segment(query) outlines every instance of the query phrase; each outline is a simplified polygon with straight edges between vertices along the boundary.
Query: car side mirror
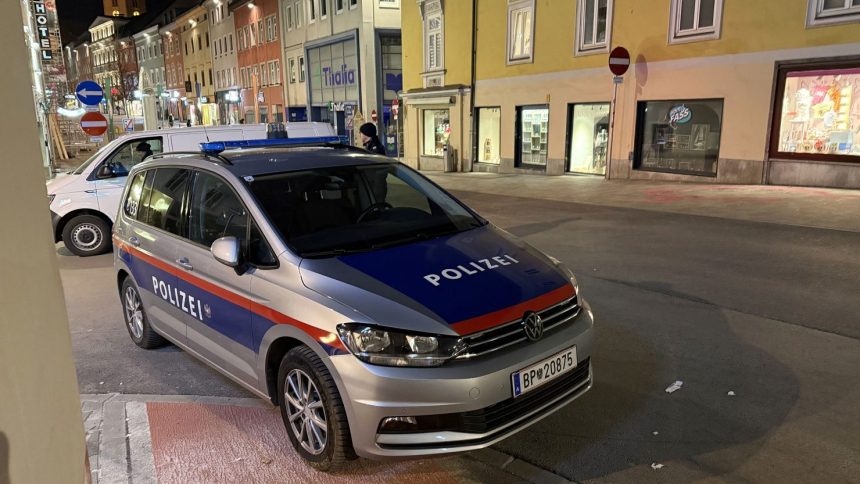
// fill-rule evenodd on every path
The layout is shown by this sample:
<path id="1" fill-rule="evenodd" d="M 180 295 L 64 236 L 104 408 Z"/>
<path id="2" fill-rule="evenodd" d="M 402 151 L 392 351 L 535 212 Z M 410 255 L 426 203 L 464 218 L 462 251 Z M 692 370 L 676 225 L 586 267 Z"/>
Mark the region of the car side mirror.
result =
<path id="1" fill-rule="evenodd" d="M 102 179 L 113 178 L 114 174 L 110 166 L 106 164 L 101 166 L 98 170 L 96 175 L 98 179 Z"/>
<path id="2" fill-rule="evenodd" d="M 226 236 L 218 239 L 213 242 L 210 248 L 210 250 L 215 259 L 221 263 L 230 267 L 237 268 L 240 264 L 240 247 L 239 240 L 234 236 Z"/>

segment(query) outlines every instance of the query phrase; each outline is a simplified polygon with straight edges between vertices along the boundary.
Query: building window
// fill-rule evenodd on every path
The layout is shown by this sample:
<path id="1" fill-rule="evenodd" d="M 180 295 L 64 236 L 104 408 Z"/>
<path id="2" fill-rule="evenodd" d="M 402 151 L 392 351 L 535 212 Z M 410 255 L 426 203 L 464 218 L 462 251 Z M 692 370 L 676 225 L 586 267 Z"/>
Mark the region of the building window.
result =
<path id="1" fill-rule="evenodd" d="M 316 7 L 315 2 L 318 0 L 308 0 L 309 12 L 309 23 L 311 23 L 315 22 L 316 18 Z"/>
<path id="2" fill-rule="evenodd" d="M 295 63 L 295 59 L 291 57 L 288 62 L 289 62 L 289 80 L 290 84 L 294 84 L 296 81 Z"/>
<path id="3" fill-rule="evenodd" d="M 261 86 L 265 86 L 269 84 L 268 79 L 268 68 L 266 63 L 261 63 L 259 66 L 260 73 L 261 79 Z"/>
<path id="4" fill-rule="evenodd" d="M 344 0 L 335 0 L 336 4 L 336 13 L 338 13 L 338 14 L 342 12 L 344 8 Z"/>
<path id="5" fill-rule="evenodd" d="M 568 119 L 567 152 L 568 165 L 567 170 L 571 172 L 597 174 L 605 174 L 608 144 L 610 103 L 589 103 L 587 104 L 569 104 Z"/>
<path id="6" fill-rule="evenodd" d="M 575 54 L 580 55 L 592 53 L 608 52 L 608 47 L 610 43 L 612 20 L 613 0 L 578 0 L 577 7 L 577 15 L 576 38 Z"/>
<path id="7" fill-rule="evenodd" d="M 722 8 L 723 10 L 723 0 L 671 0 L 669 44 L 719 39 L 720 35 Z"/>
<path id="8" fill-rule="evenodd" d="M 500 164 L 501 117 L 501 108 L 497 107 L 477 108 L 478 130 L 478 162 Z"/>
<path id="9" fill-rule="evenodd" d="M 358 0 L 349 0 L 349 8 L 352 9 L 357 8 L 358 4 Z"/>
<path id="10" fill-rule="evenodd" d="M 276 61 L 271 61 L 268 63 L 269 71 L 269 76 L 270 84 L 275 85 L 280 84 L 280 78 L 279 74 L 276 69 Z"/>
<path id="11" fill-rule="evenodd" d="M 807 27 L 818 26 L 860 21 L 860 0 L 808 0 Z"/>
<path id="12" fill-rule="evenodd" d="M 327 6 L 328 0 L 319 0 L 320 2 L 320 13 L 321 19 L 325 19 L 327 16 Z"/>
<path id="13" fill-rule="evenodd" d="M 638 103 L 637 112 L 636 141 L 634 156 L 634 169 L 716 177 L 721 135 L 723 99 L 703 100 L 642 101 Z"/>
<path id="14" fill-rule="evenodd" d="M 299 1 L 294 3 L 295 26 L 298 28 L 302 26 L 302 22 L 303 14 L 302 6 L 303 2 Z"/>
<path id="15" fill-rule="evenodd" d="M 379 4 L 380 8 L 399 8 L 399 0 L 379 0 Z"/>
<path id="16" fill-rule="evenodd" d="M 532 42 L 534 30 L 534 0 L 508 0 L 508 11 L 507 40 L 508 46 L 507 63 L 510 64 L 532 62 Z"/>
<path id="17" fill-rule="evenodd" d="M 424 69 L 426 73 L 434 73 L 430 76 L 425 76 L 424 81 L 425 87 L 436 86 L 441 86 L 443 82 L 442 76 L 440 71 L 444 71 L 444 18 L 442 8 L 442 2 L 438 0 L 427 0 L 420 4 L 423 21 L 424 49 Z"/>
<path id="18" fill-rule="evenodd" d="M 244 28 L 247 30 L 247 36 L 249 40 L 249 47 L 252 47 L 256 45 L 257 41 L 256 35 L 256 31 L 255 26 L 251 25 Z"/>
<path id="19" fill-rule="evenodd" d="M 259 19 L 257 23 L 258 35 L 258 44 L 263 44 L 264 42 L 265 37 L 264 24 L 263 19 Z"/>
<path id="20" fill-rule="evenodd" d="M 266 18 L 267 26 L 266 24 L 267 32 L 267 39 L 270 43 L 277 39 L 277 27 L 276 16 L 272 15 Z"/>
<path id="21" fill-rule="evenodd" d="M 423 148 L 422 153 L 426 156 L 443 156 L 444 147 L 448 144 L 448 139 L 450 135 L 449 109 L 428 109 L 423 111 Z"/>
<path id="22" fill-rule="evenodd" d="M 299 56 L 301 57 L 298 57 L 299 61 L 299 81 L 304 83 L 305 79 L 305 61 L 303 56 Z"/>
<path id="23" fill-rule="evenodd" d="M 294 23 L 293 22 L 293 10 L 292 6 L 288 5 L 286 8 L 286 18 L 287 28 L 290 32 L 293 28 Z"/>
<path id="24" fill-rule="evenodd" d="M 770 154 L 774 158 L 850 162 L 860 162 L 860 134 L 857 130 L 860 125 L 860 61 L 848 62 L 833 62 L 786 66 L 778 68 L 777 101 L 775 108 Z"/>
<path id="25" fill-rule="evenodd" d="M 548 146 L 548 116 L 549 110 L 547 106 L 522 106 L 517 108 L 515 162 L 516 166 L 531 165 L 546 166 Z"/>

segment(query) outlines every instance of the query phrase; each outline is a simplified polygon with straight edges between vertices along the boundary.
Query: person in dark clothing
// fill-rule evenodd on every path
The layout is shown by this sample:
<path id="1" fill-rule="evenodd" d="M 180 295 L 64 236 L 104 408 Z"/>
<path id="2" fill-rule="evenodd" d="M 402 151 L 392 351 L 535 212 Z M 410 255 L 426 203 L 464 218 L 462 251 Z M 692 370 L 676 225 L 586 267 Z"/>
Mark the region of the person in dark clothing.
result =
<path id="1" fill-rule="evenodd" d="M 150 144 L 144 141 L 138 144 L 135 151 L 142 153 L 141 160 L 142 160 L 149 156 L 153 156 L 153 152 Z"/>
<path id="2" fill-rule="evenodd" d="M 377 135 L 376 125 L 369 123 L 365 123 L 360 127 L 361 141 L 364 148 L 370 152 L 382 155 L 387 157 L 387 151 Z"/>

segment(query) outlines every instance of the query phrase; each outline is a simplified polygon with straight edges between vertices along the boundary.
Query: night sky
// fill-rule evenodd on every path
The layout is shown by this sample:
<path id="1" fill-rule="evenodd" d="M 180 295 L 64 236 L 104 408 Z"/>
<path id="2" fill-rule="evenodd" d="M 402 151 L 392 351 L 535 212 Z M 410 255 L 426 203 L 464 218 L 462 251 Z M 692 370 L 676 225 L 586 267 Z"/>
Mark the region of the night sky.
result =
<path id="1" fill-rule="evenodd" d="M 99 15 L 103 15 L 103 4 L 102 0 L 56 0 L 57 7 L 63 45 L 69 43 L 85 32 L 94 19 Z M 146 0 L 148 13 L 152 13 L 153 9 L 159 12 L 172 2 L 172 0 Z"/>

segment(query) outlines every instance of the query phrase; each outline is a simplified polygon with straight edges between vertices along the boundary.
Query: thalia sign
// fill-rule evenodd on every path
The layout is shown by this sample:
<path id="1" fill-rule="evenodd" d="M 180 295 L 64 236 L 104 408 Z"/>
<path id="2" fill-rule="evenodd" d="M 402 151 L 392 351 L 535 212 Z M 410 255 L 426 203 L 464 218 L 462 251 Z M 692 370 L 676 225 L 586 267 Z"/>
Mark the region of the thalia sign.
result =
<path id="1" fill-rule="evenodd" d="M 322 72 L 325 86 L 335 86 L 354 85 L 356 81 L 355 69 L 347 69 L 346 64 L 342 64 L 339 70 L 334 70 L 330 67 L 323 67 Z"/>

